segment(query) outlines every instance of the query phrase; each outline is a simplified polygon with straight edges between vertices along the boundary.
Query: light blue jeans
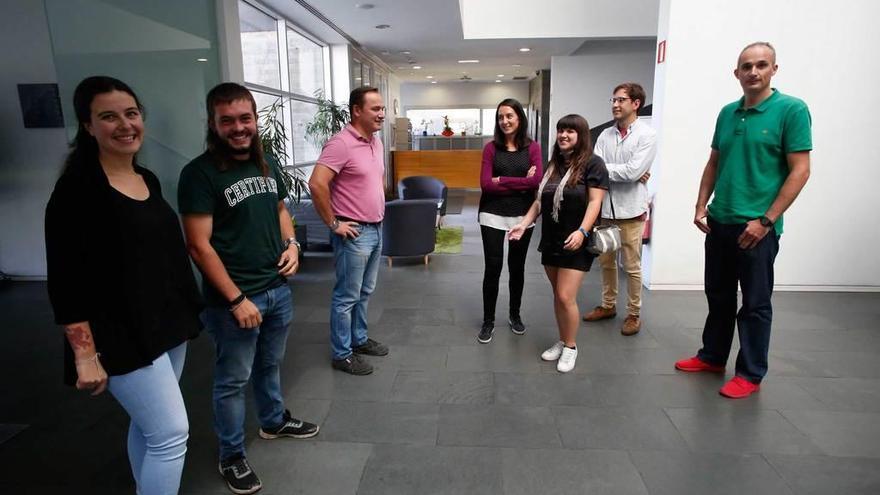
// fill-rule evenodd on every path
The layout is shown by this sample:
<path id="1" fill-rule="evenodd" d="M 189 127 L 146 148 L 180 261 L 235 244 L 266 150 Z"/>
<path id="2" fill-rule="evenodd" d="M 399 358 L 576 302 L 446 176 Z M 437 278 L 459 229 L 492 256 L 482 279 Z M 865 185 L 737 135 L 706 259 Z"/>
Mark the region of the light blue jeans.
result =
<path id="1" fill-rule="evenodd" d="M 368 300 L 376 286 L 382 246 L 382 237 L 381 224 L 375 225 L 361 225 L 359 229 L 360 235 L 353 240 L 331 233 L 331 244 L 333 248 L 336 274 L 336 282 L 333 291 L 330 318 L 332 359 L 337 360 L 344 359 L 352 354 L 352 348 L 367 342 L 367 318 Z"/>
<path id="2" fill-rule="evenodd" d="M 188 418 L 178 382 L 185 362 L 187 343 L 185 342 L 158 357 L 152 364 L 123 375 L 111 376 L 108 382 L 109 391 L 131 417 L 127 448 L 132 471 L 139 495 L 173 495 L 178 493 L 185 457 L 188 434 Z"/>
<path id="3" fill-rule="evenodd" d="M 258 328 L 242 329 L 226 307 L 208 307 L 203 314 L 207 331 L 213 336 L 216 350 L 213 391 L 214 425 L 219 441 L 221 462 L 237 454 L 244 455 L 244 426 L 246 410 L 245 389 L 249 379 L 252 383 L 259 422 L 262 428 L 275 428 L 283 422 L 284 407 L 281 389 L 280 368 L 283 361 L 289 329 L 293 314 L 293 304 L 289 286 L 285 284 L 247 298 L 257 306 L 262 315 L 262 323 Z"/>

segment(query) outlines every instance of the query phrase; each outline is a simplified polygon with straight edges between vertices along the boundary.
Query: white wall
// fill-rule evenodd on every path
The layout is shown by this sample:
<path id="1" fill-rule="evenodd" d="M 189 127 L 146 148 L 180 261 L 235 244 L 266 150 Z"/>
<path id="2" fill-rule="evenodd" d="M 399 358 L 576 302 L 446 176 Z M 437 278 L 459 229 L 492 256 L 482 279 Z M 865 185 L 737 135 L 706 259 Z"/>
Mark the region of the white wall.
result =
<path id="1" fill-rule="evenodd" d="M 614 87 L 621 82 L 632 81 L 640 83 L 646 90 L 648 103 L 652 103 L 652 88 L 654 84 L 654 40 L 631 40 L 629 41 L 603 41 L 587 42 L 571 56 L 559 56 L 551 58 L 551 71 L 550 82 L 551 88 L 549 129 L 555 129 L 555 124 L 562 116 L 573 113 L 582 115 L 593 127 L 612 119 L 609 100 Z M 547 146 L 549 150 L 555 137 L 551 131 Z"/>
<path id="2" fill-rule="evenodd" d="M 472 107 L 485 108 L 494 107 L 505 98 L 515 98 L 524 105 L 528 105 L 529 95 L 528 81 L 502 83 L 478 83 L 474 82 L 466 83 L 461 82 L 432 84 L 412 83 L 404 83 L 400 85 L 401 99 L 401 115 L 405 115 L 405 109 L 457 107 L 466 108 Z"/>
<path id="3" fill-rule="evenodd" d="M 24 129 L 17 89 L 18 83 L 58 83 L 56 75 L 43 3 L 30 0 L 6 0 L 3 5 L 4 29 L 0 31 L 0 45 L 7 48 L 0 52 L 0 128 L 0 204 L 0 270 L 12 275 L 24 277 L 44 277 L 46 272 L 44 250 L 43 221 L 45 205 L 61 169 L 63 159 L 67 149 L 65 129 Z"/>
<path id="4" fill-rule="evenodd" d="M 776 264 L 777 289 L 836 290 L 854 289 L 880 290 L 880 258 L 876 254 L 880 233 L 875 217 L 880 209 L 880 167 L 876 166 L 880 155 L 880 140 L 876 139 L 880 78 L 876 51 L 880 38 L 874 22 L 880 13 L 880 4 L 870 0 L 842 0 L 835 2 L 766 1 L 708 2 L 697 0 L 661 0 L 658 40 L 667 39 L 667 61 L 657 67 L 654 94 L 655 125 L 659 128 L 659 147 L 653 182 L 657 180 L 652 251 L 651 288 L 702 288 L 703 271 L 703 237 L 691 223 L 701 171 L 708 155 L 716 115 L 722 106 L 741 97 L 742 91 L 732 74 L 741 47 L 756 40 L 767 40 L 776 45 L 779 69 L 772 86 L 807 101 L 813 118 L 812 178 L 786 215 L 785 230 Z"/>

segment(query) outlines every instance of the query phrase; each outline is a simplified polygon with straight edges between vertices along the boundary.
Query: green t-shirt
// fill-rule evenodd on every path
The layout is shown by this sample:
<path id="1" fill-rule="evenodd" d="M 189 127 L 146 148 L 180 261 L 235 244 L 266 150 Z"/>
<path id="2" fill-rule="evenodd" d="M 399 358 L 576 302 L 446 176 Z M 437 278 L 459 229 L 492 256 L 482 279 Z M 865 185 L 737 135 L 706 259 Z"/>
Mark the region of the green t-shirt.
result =
<path id="1" fill-rule="evenodd" d="M 739 224 L 758 218 L 764 214 L 774 201 L 789 173 L 786 155 L 793 152 L 808 151 L 812 149 L 811 130 L 811 118 L 807 105 L 800 99 L 782 94 L 773 88 L 773 93 L 756 107 L 743 109 L 744 98 L 725 106 L 718 116 L 711 147 L 719 152 L 719 159 L 713 199 L 708 207 L 709 217 L 722 224 Z M 777 236 L 783 233 L 783 219 L 780 215 L 775 224 Z"/>
<path id="2" fill-rule="evenodd" d="M 252 161 L 241 162 L 225 171 L 220 170 L 215 159 L 209 152 L 205 152 L 185 166 L 181 173 L 178 188 L 178 206 L 181 214 L 211 214 L 213 218 L 213 228 L 210 243 L 218 254 L 232 280 L 245 295 L 253 295 L 279 285 L 285 281 L 278 273 L 277 262 L 284 249 L 279 223 L 278 202 L 288 194 L 276 163 L 270 156 L 265 157 L 270 168 L 268 177 L 263 177 L 258 166 Z M 220 305 L 226 302 L 206 280 L 203 284 L 203 291 L 208 304 Z"/>

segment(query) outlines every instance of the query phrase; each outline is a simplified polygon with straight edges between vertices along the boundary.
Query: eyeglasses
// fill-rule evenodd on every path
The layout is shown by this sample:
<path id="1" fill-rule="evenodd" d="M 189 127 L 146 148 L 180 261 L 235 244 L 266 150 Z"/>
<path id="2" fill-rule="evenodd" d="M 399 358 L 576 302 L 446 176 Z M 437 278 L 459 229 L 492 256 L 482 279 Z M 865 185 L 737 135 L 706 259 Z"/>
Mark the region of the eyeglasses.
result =
<path id="1" fill-rule="evenodd" d="M 631 100 L 631 98 L 627 97 L 613 97 L 609 100 L 612 104 L 617 103 L 622 103 L 622 102 L 627 100 Z"/>

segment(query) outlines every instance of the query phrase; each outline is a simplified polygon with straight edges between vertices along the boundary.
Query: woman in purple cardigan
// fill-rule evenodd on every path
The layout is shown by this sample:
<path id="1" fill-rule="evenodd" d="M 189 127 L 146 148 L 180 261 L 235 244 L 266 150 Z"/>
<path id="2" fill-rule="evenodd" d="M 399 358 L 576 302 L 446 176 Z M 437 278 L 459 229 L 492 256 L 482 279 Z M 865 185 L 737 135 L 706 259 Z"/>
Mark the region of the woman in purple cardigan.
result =
<path id="1" fill-rule="evenodd" d="M 483 284 L 483 322 L 477 340 L 484 344 L 491 341 L 493 332 L 500 274 L 502 270 L 504 245 L 507 238 L 507 232 L 521 221 L 534 200 L 535 194 L 542 178 L 542 162 L 540 145 L 527 137 L 527 118 L 520 102 L 510 98 L 502 101 L 497 108 L 493 141 L 485 145 L 483 152 L 480 181 L 482 190 L 478 218 L 481 228 L 485 265 Z M 532 230 L 531 225 L 518 240 L 508 241 L 508 261 L 510 302 L 508 322 L 512 332 L 520 336 L 526 331 L 520 313 L 524 276 L 524 267 Z"/>

